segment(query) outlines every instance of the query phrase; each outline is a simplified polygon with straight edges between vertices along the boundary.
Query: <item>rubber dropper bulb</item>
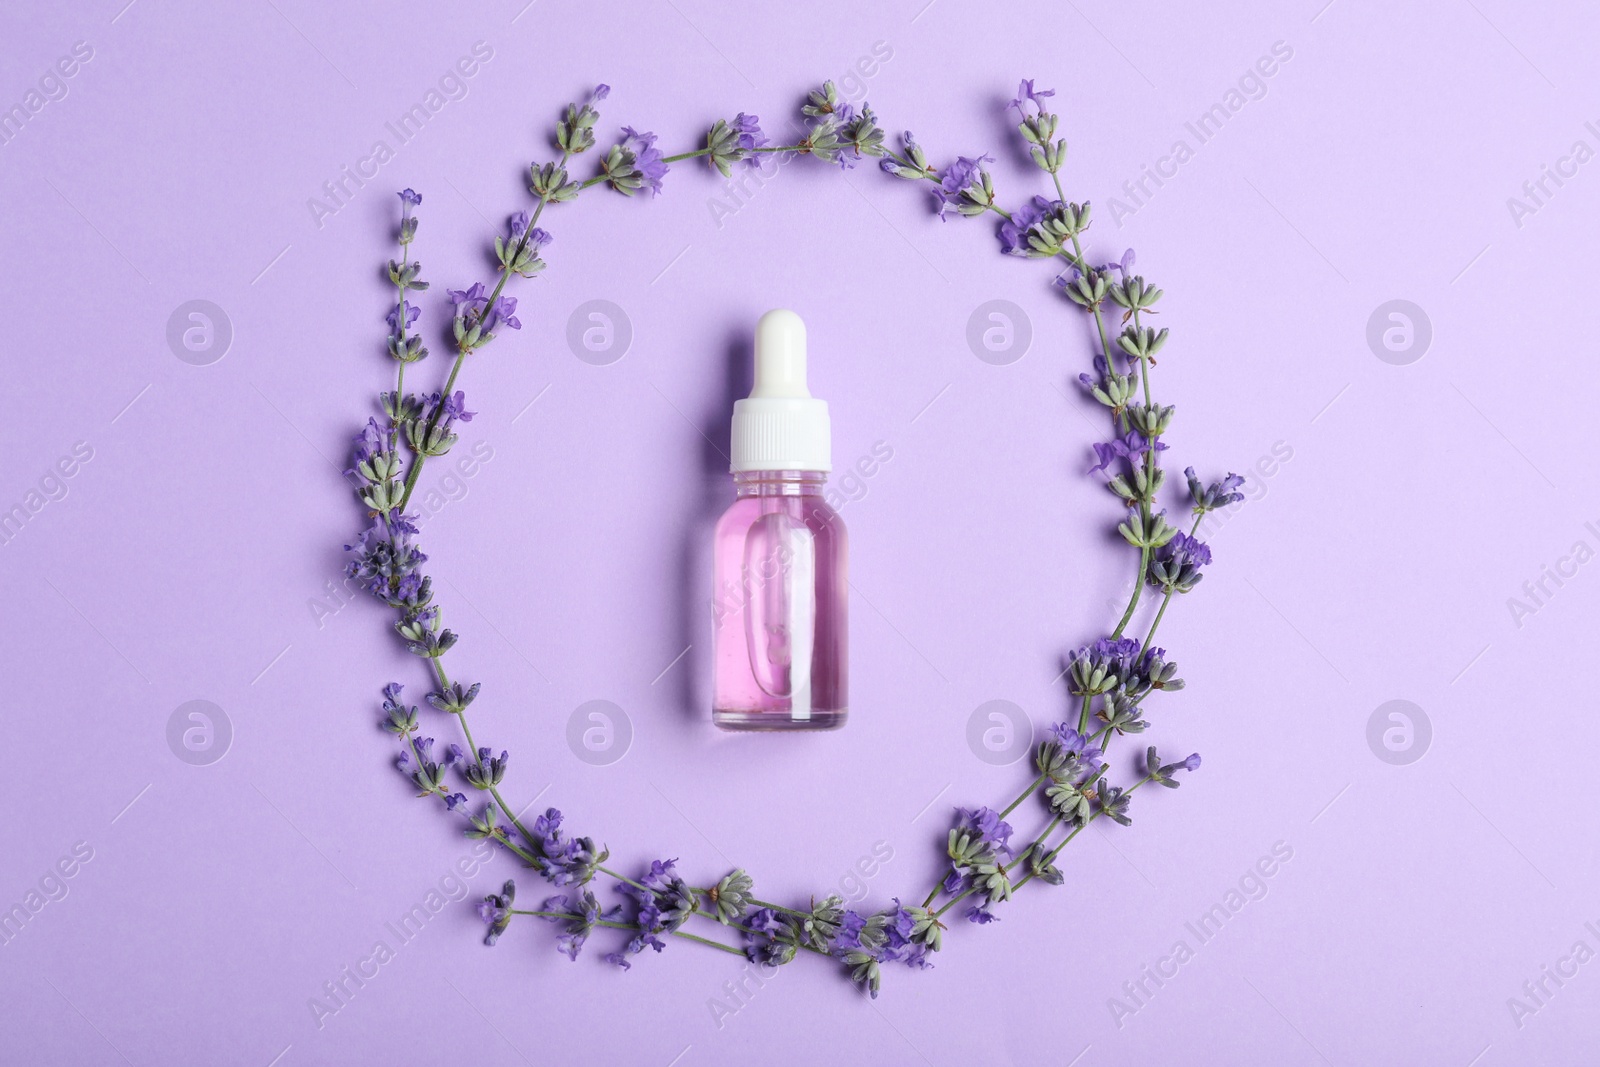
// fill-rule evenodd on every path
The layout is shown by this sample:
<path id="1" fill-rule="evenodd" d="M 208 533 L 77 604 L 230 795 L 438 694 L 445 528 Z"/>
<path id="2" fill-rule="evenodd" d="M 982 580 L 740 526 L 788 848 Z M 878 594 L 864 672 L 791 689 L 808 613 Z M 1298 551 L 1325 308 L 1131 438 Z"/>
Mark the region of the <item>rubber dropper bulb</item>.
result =
<path id="1" fill-rule="evenodd" d="M 806 328 L 799 315 L 787 309 L 775 309 L 765 313 L 757 323 L 754 351 L 754 386 L 750 394 L 751 398 L 809 398 L 806 359 Z"/>

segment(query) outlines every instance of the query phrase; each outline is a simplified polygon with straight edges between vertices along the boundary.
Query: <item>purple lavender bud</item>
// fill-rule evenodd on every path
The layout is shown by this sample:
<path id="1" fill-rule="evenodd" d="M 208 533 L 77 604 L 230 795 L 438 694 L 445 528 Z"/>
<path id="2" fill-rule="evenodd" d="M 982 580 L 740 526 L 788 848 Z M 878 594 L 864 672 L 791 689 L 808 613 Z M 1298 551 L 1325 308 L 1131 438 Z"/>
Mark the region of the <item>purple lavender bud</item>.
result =
<path id="1" fill-rule="evenodd" d="M 416 321 L 420 315 L 420 308 L 403 302 L 390 309 L 385 319 L 391 330 L 398 336 L 402 329 L 409 329 Z M 404 312 L 404 323 L 402 328 L 400 317 L 403 308 Z"/>
<path id="2" fill-rule="evenodd" d="M 670 169 L 661 152 L 653 146 L 658 136 L 649 132 L 640 133 L 629 127 L 623 127 L 625 137 L 624 146 L 634 154 L 634 167 L 646 185 L 650 187 L 653 195 L 659 195 L 662 187 L 662 180 Z"/>
<path id="3" fill-rule="evenodd" d="M 1035 90 L 1033 79 L 1024 79 L 1020 82 L 1017 97 L 1010 102 L 1009 107 L 1016 109 L 1021 117 L 1025 119 L 1030 117 L 1026 109 L 1026 104 L 1032 104 L 1036 115 L 1045 112 L 1043 99 L 1055 96 L 1055 90 Z"/>
<path id="4" fill-rule="evenodd" d="M 767 145 L 769 141 L 760 128 L 758 117 L 740 112 L 729 126 L 738 136 L 738 147 L 746 151 L 750 151 Z"/>

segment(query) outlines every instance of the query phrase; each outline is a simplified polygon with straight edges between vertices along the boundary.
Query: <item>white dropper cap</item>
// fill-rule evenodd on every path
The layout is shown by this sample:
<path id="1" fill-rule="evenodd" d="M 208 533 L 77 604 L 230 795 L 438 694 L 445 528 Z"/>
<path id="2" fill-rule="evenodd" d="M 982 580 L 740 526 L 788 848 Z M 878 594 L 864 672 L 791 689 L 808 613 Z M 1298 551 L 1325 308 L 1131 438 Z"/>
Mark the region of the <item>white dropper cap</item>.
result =
<path id="1" fill-rule="evenodd" d="M 748 398 L 735 401 L 731 437 L 731 471 L 784 470 L 831 471 L 831 430 L 827 402 L 811 397 L 807 385 L 806 354 L 806 329 L 800 317 L 792 311 L 777 308 L 764 314 L 757 324 L 754 351 L 754 386 Z"/>

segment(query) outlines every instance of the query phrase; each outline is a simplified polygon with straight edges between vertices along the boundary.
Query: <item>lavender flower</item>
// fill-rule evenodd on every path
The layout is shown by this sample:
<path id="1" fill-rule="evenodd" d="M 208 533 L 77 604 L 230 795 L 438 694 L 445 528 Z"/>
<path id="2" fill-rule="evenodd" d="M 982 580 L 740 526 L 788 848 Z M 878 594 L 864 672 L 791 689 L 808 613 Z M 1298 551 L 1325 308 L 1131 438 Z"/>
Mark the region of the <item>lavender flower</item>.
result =
<path id="1" fill-rule="evenodd" d="M 400 696 L 403 686 L 396 682 L 392 682 L 384 687 L 382 709 L 385 714 L 385 719 L 382 724 L 384 729 L 404 739 L 418 729 L 417 709 L 414 705 L 409 707 L 401 701 Z"/>
<path id="2" fill-rule="evenodd" d="M 1103 443 L 1093 443 L 1092 448 L 1099 462 L 1090 468 L 1090 472 L 1105 470 L 1116 460 L 1121 459 L 1136 461 L 1146 453 L 1164 451 L 1170 447 L 1157 439 L 1153 444 L 1143 435 L 1134 431 L 1130 431 L 1122 437 Z"/>
<path id="3" fill-rule="evenodd" d="M 836 120 L 830 118 L 811 126 L 798 145 L 798 151 L 802 154 L 809 154 L 825 163 L 839 163 L 845 168 L 849 164 L 842 159 L 845 147 L 840 137 L 840 128 Z"/>
<path id="4" fill-rule="evenodd" d="M 898 962 L 921 970 L 932 966 L 927 957 L 939 948 L 943 926 L 927 908 L 902 906 L 897 897 L 892 908 L 868 918 L 853 911 L 844 912 L 831 952 L 849 967 L 853 981 L 875 998 L 880 988 L 882 964 Z"/>
<path id="5" fill-rule="evenodd" d="M 1231 472 L 1222 479 L 1207 486 L 1203 484 L 1192 466 L 1184 470 L 1190 495 L 1194 505 L 1194 513 L 1198 516 L 1217 509 L 1241 502 L 1245 499 L 1243 493 L 1239 491 L 1246 480 L 1241 476 Z"/>
<path id="6" fill-rule="evenodd" d="M 515 897 L 516 887 L 513 881 L 508 880 L 504 883 L 501 893 L 488 895 L 477 906 L 479 917 L 489 925 L 484 940 L 484 945 L 493 946 L 509 925 L 513 916 L 511 909 Z"/>
<path id="7" fill-rule="evenodd" d="M 738 146 L 748 152 L 765 146 L 770 142 L 759 127 L 759 117 L 740 112 L 730 126 L 738 135 Z"/>
<path id="8" fill-rule="evenodd" d="M 741 112 L 730 122 L 718 119 L 713 125 L 707 137 L 707 153 L 710 163 L 725 177 L 731 177 L 733 165 L 740 161 L 754 162 L 756 149 L 767 145 L 769 141 L 760 128 L 758 117 Z"/>
<path id="9" fill-rule="evenodd" d="M 1107 637 L 1076 650 L 1070 655 L 1069 667 L 1073 695 L 1092 696 L 1107 692 L 1117 687 L 1119 680 L 1131 676 L 1141 643 L 1131 638 L 1114 638 Z"/>
<path id="10" fill-rule="evenodd" d="M 396 432 L 393 425 L 380 425 L 375 418 L 369 418 L 367 425 L 354 439 L 353 466 L 345 470 L 345 474 L 357 480 L 359 498 L 368 509 L 380 515 L 386 515 L 398 507 L 403 495 L 402 477 L 404 473 L 404 464 L 396 449 Z"/>
<path id="11" fill-rule="evenodd" d="M 501 296 L 494 301 L 485 319 L 485 328 L 490 331 L 503 324 L 513 329 L 521 329 L 521 323 L 515 316 L 517 301 L 514 297 Z"/>
<path id="12" fill-rule="evenodd" d="M 1118 345 L 1129 358 L 1154 363 L 1154 356 L 1164 345 L 1170 332 L 1165 328 L 1155 330 L 1149 327 L 1134 326 L 1130 325 L 1117 338 Z"/>
<path id="13" fill-rule="evenodd" d="M 1051 739 L 1042 743 L 1035 758 L 1040 773 L 1049 777 L 1050 782 L 1045 791 L 1046 802 L 1053 812 L 1069 827 L 1083 824 L 1089 816 L 1094 782 L 1102 771 L 1101 750 L 1092 746 L 1087 737 L 1063 722 L 1051 727 Z M 1030 846 L 1028 857 L 1036 875 L 1056 884 L 1054 869 L 1044 862 L 1036 846 Z"/>
<path id="14" fill-rule="evenodd" d="M 482 282 L 478 282 L 463 290 L 447 290 L 449 298 L 453 306 L 457 309 L 456 314 L 461 317 L 478 312 L 487 304 L 486 289 Z"/>
<path id="15" fill-rule="evenodd" d="M 400 302 L 387 313 L 386 321 L 397 339 L 404 338 L 405 333 L 417 320 L 420 315 L 421 308 L 409 305 L 402 297 Z M 404 316 L 402 325 L 401 315 Z"/>
<path id="16" fill-rule="evenodd" d="M 413 572 L 400 579 L 387 599 L 390 605 L 400 610 L 405 617 L 409 618 L 418 616 L 430 606 L 432 596 L 431 577 Z M 391 514 L 391 529 L 398 529 L 398 523 Z M 415 532 L 414 525 L 410 532 Z"/>
<path id="17" fill-rule="evenodd" d="M 986 895 L 991 903 L 1009 899 L 1012 888 L 1006 872 L 1006 858 L 1009 854 L 1009 839 L 1013 830 L 993 810 L 986 808 L 962 809 L 956 826 L 950 830 L 947 840 L 947 854 L 953 867 L 944 884 L 949 890 L 964 884 Z"/>
<path id="18" fill-rule="evenodd" d="M 420 456 L 436 456 L 446 454 L 459 439 L 454 430 L 455 421 L 470 422 L 476 413 L 466 410 L 463 390 L 458 390 L 450 395 L 435 393 L 423 398 L 420 415 L 406 426 L 407 439 L 413 451 Z M 496 319 L 491 315 L 487 324 L 492 328 Z M 508 298 L 501 298 L 498 304 Z"/>
<path id="19" fill-rule="evenodd" d="M 961 809 L 961 815 L 958 821 L 958 828 L 973 833 L 977 839 L 997 852 L 1010 854 L 1009 841 L 1013 831 L 1011 826 L 1002 820 L 1000 814 L 987 807 L 980 807 L 976 809 Z"/>
<path id="20" fill-rule="evenodd" d="M 679 928 L 698 908 L 697 894 L 675 871 L 676 860 L 652 861 L 651 870 L 639 879 L 637 885 L 622 883 L 616 889 L 638 904 L 635 922 L 640 930 L 625 948 L 626 955 L 638 955 L 646 946 L 661 952 L 665 946 L 658 935 L 667 934 Z"/>
<path id="21" fill-rule="evenodd" d="M 623 141 L 612 147 L 600 170 L 613 188 L 629 197 L 648 187 L 653 197 L 661 192 L 663 177 L 668 173 L 669 167 L 660 151 L 654 147 L 657 138 L 655 134 L 647 132 L 641 133 L 630 127 L 623 127 Z"/>
<path id="22" fill-rule="evenodd" d="M 867 932 L 869 926 L 868 919 L 852 909 L 843 912 L 833 947 L 835 956 L 851 951 L 872 951 L 876 946 L 871 934 L 867 933 L 865 942 L 862 935 Z"/>
<path id="23" fill-rule="evenodd" d="M 708 892 L 708 900 L 715 909 L 718 920 L 725 925 L 734 925 L 750 906 L 754 880 L 742 869 L 735 869 Z"/>
<path id="24" fill-rule="evenodd" d="M 1052 174 L 1057 173 L 1065 159 L 1066 145 L 1064 140 L 1055 140 L 1058 117 L 1049 111 L 1044 103 L 1045 99 L 1055 95 L 1054 90 L 1035 90 L 1033 79 L 1025 79 L 1020 83 L 1017 97 L 1008 106 L 1017 112 L 1020 121 L 1018 129 L 1029 146 L 1030 154 L 1038 166 Z"/>
<path id="25" fill-rule="evenodd" d="M 1180 532 L 1169 542 L 1165 552 L 1165 558 L 1180 565 L 1190 563 L 1200 567 L 1212 563 L 1212 556 L 1209 548 L 1204 542 Z"/>
<path id="26" fill-rule="evenodd" d="M 545 900 L 540 911 L 563 913 L 558 917 L 543 916 L 547 921 L 566 924 L 565 932 L 557 938 L 557 949 L 575 962 L 593 928 L 601 922 L 613 922 L 621 913 L 620 906 L 604 912 L 593 892 L 585 889 L 581 893 L 555 896 Z"/>
<path id="27" fill-rule="evenodd" d="M 1003 252 L 1011 255 L 1033 257 L 1058 254 L 1059 243 L 1055 252 L 1047 252 L 1034 246 L 1033 241 L 1045 242 L 1031 231 L 1044 221 L 1052 203 L 1042 196 L 1036 196 L 1012 213 L 1011 217 L 1002 223 L 999 233 Z"/>
<path id="28" fill-rule="evenodd" d="M 448 755 L 443 763 L 433 760 L 430 753 L 435 739 L 418 737 L 414 739 L 408 747 L 402 750 L 396 761 L 396 766 L 418 789 L 417 797 L 438 796 L 446 805 L 447 810 L 454 811 L 457 807 L 466 803 L 466 796 L 458 792 L 453 793 L 445 787 L 445 769 L 453 760 Z"/>
<path id="29" fill-rule="evenodd" d="M 470 785 L 480 790 L 487 790 L 498 786 L 502 780 L 509 759 L 507 751 L 502 750 L 498 757 L 493 757 L 489 748 L 480 746 L 477 750 L 477 759 L 466 761 L 463 774 Z"/>
<path id="30" fill-rule="evenodd" d="M 1122 417 L 1128 406 L 1135 401 L 1139 390 L 1139 380 L 1137 374 L 1130 373 L 1126 374 L 1116 371 L 1104 355 L 1096 355 L 1093 362 L 1095 375 L 1084 373 L 1079 375 L 1079 381 L 1099 403 L 1111 409 L 1111 413 L 1119 426 L 1126 429 L 1125 421 Z"/>
<path id="31" fill-rule="evenodd" d="M 873 918 L 873 923 L 882 929 L 882 945 L 877 954 L 879 960 L 887 962 L 900 962 L 919 969 L 930 969 L 933 965 L 927 960 L 928 953 L 940 949 L 942 927 L 928 909 L 920 907 L 906 907 L 895 897 L 893 909 Z"/>
<path id="32" fill-rule="evenodd" d="M 1175 789 L 1182 784 L 1173 777 L 1179 770 L 1192 772 L 1198 769 L 1201 764 L 1201 756 L 1197 753 L 1192 753 L 1183 760 L 1169 764 L 1161 764 L 1155 746 L 1148 746 L 1146 754 L 1145 766 L 1150 780 L 1164 787 Z"/>
<path id="33" fill-rule="evenodd" d="M 1126 282 L 1135 260 L 1135 251 L 1129 247 L 1120 259 L 1103 265 L 1098 268 L 1101 272 L 1117 271 L 1121 274 L 1123 281 Z"/>
<path id="34" fill-rule="evenodd" d="M 1105 723 L 1108 730 L 1120 734 L 1141 733 L 1148 728 L 1149 723 L 1143 718 L 1142 701 L 1132 694 L 1136 691 L 1124 686 L 1105 697 L 1095 718 Z"/>
<path id="35" fill-rule="evenodd" d="M 814 902 L 812 909 L 799 922 L 800 935 L 804 943 L 821 952 L 829 952 L 844 916 L 844 899 L 836 894 L 831 894 L 820 902 Z"/>
<path id="36" fill-rule="evenodd" d="M 393 427 L 386 427 L 379 424 L 376 418 L 369 417 L 363 428 L 353 439 L 355 461 L 358 466 L 381 454 L 393 451 L 395 434 Z M 347 470 L 345 474 L 354 474 L 353 470 Z"/>
<path id="37" fill-rule="evenodd" d="M 397 530 L 392 532 L 381 515 L 360 535 L 356 544 L 345 546 L 346 550 L 357 554 L 355 558 L 346 565 L 346 574 L 372 595 L 387 600 L 397 583 L 427 560 L 427 556 L 411 543 L 409 535 Z"/>
<path id="38" fill-rule="evenodd" d="M 947 167 L 936 191 L 938 215 L 943 221 L 951 208 L 966 217 L 974 217 L 988 211 L 994 204 L 994 190 L 992 180 L 982 165 L 993 161 L 992 157 L 981 155 L 976 158 L 961 156 Z"/>
<path id="39" fill-rule="evenodd" d="M 402 215 L 398 233 L 398 239 L 403 251 L 413 242 L 419 221 L 410 213 L 412 208 L 421 204 L 423 198 L 413 190 L 408 188 L 398 194 L 402 202 Z M 391 262 L 391 274 L 393 274 L 395 265 Z"/>
<path id="40" fill-rule="evenodd" d="M 510 217 L 508 224 L 508 235 L 495 237 L 495 252 L 502 269 L 529 279 L 541 272 L 547 266 L 540 256 L 540 248 L 552 239 L 547 232 L 539 228 L 529 230 L 530 218 L 528 211 L 519 211 Z"/>
<path id="41" fill-rule="evenodd" d="M 464 688 L 460 683 L 456 682 L 428 694 L 427 699 L 430 704 L 439 710 L 451 713 L 459 713 L 471 704 L 481 690 L 481 683 L 474 683 Z"/>
<path id="42" fill-rule="evenodd" d="M 1092 771 L 1089 780 L 1080 781 L 1073 778 L 1052 781 L 1045 791 L 1045 799 L 1052 812 L 1069 828 L 1085 825 L 1090 816 L 1097 771 Z"/>
<path id="43" fill-rule="evenodd" d="M 1092 267 L 1085 271 L 1073 265 L 1056 277 L 1053 282 L 1073 302 L 1092 315 L 1100 309 L 1111 290 L 1111 283 L 1106 274 Z"/>
<path id="44" fill-rule="evenodd" d="M 1162 689 L 1171 691 L 1182 690 L 1185 686 L 1184 681 L 1176 676 L 1177 664 L 1166 659 L 1166 650 L 1153 647 L 1146 649 L 1135 662 L 1132 675 L 1123 681 L 1122 690 L 1130 695 L 1139 696 L 1152 689 Z"/>
<path id="45" fill-rule="evenodd" d="M 567 155 L 578 155 L 595 145 L 593 128 L 599 117 L 598 110 L 593 106 L 607 98 L 610 90 L 608 85 L 601 83 L 596 86 L 581 104 L 575 103 L 569 104 L 563 117 L 558 123 L 556 133 L 556 143 Z"/>
<path id="46" fill-rule="evenodd" d="M 839 126 L 848 122 L 854 117 L 854 111 L 850 104 L 840 99 L 835 83 L 831 80 L 823 83 L 821 88 L 810 92 L 806 104 L 801 107 L 802 115 L 818 120 L 822 123 L 831 122 Z"/>
<path id="47" fill-rule="evenodd" d="M 1188 593 L 1204 578 L 1199 568 L 1212 563 L 1212 554 L 1207 544 L 1185 533 L 1177 532 L 1151 563 L 1150 583 L 1168 592 Z"/>
<path id="48" fill-rule="evenodd" d="M 479 813 L 468 811 L 467 816 L 469 827 L 464 833 L 468 838 L 476 840 L 488 839 L 500 842 L 503 845 L 507 843 L 498 824 L 498 809 L 493 801 L 484 805 Z"/>
<path id="49" fill-rule="evenodd" d="M 1049 729 L 1050 736 L 1063 754 L 1075 759 L 1085 766 L 1093 766 L 1100 758 L 1102 754 L 1100 749 L 1093 746 L 1089 736 L 1081 733 L 1064 721 L 1052 725 Z"/>
<path id="50" fill-rule="evenodd" d="M 886 150 L 886 157 L 880 163 L 880 168 L 887 173 L 906 180 L 918 180 L 931 179 L 935 176 L 925 153 L 909 130 L 902 134 L 902 153 L 899 157 Z"/>
<path id="51" fill-rule="evenodd" d="M 1129 406 L 1126 413 L 1128 423 L 1145 438 L 1157 440 L 1168 431 L 1175 413 L 1175 407 L 1170 405 L 1136 403 Z M 1163 450 L 1163 446 L 1158 443 L 1155 450 Z"/>
<path id="52" fill-rule="evenodd" d="M 779 966 L 789 963 L 794 959 L 801 946 L 801 934 L 797 923 L 793 917 L 770 908 L 761 908 L 750 913 L 744 921 L 742 932 L 744 938 L 746 955 L 753 962 L 764 965 Z"/>
<path id="53" fill-rule="evenodd" d="M 856 121 L 854 107 L 839 98 L 835 84 L 828 80 L 821 88 L 810 93 L 807 102 L 802 108 L 802 115 L 811 120 L 797 147 L 799 154 L 809 154 L 826 163 L 837 163 L 847 170 L 860 154 L 846 139 L 846 130 Z M 868 126 L 876 125 L 869 115 Z"/>
<path id="54" fill-rule="evenodd" d="M 843 169 L 851 169 L 861 158 L 885 156 L 884 131 L 877 125 L 876 114 L 864 103 L 859 114 L 844 121 L 839 129 L 839 139 L 844 151 L 840 152 L 837 161 Z"/>
<path id="55" fill-rule="evenodd" d="M 1099 814 L 1106 816 L 1123 826 L 1131 825 L 1132 820 L 1127 814 L 1131 799 L 1127 790 L 1116 786 L 1102 785 L 1096 798 Z"/>
<path id="56" fill-rule="evenodd" d="M 593 878 L 598 868 L 610 856 L 606 849 L 597 849 L 592 839 L 587 837 L 568 838 L 559 830 L 564 817 L 558 809 L 550 808 L 535 820 L 531 832 L 535 839 L 532 843 L 540 853 L 539 870 L 556 885 L 585 884 Z"/>
<path id="57" fill-rule="evenodd" d="M 463 352 L 469 352 L 487 342 L 491 336 L 482 319 L 488 304 L 488 296 L 484 285 L 480 281 L 463 290 L 449 290 L 448 294 L 454 309 L 452 328 L 457 347 Z"/>
<path id="58" fill-rule="evenodd" d="M 463 390 L 458 390 L 451 394 L 444 395 L 434 394 L 432 402 L 439 406 L 440 417 L 446 420 L 469 422 L 474 418 L 476 413 L 466 410 Z"/>
<path id="59" fill-rule="evenodd" d="M 1111 288 L 1109 294 L 1115 304 L 1125 309 L 1124 323 L 1138 312 L 1150 309 L 1164 294 L 1163 290 L 1151 285 L 1141 276 L 1130 274 L 1134 259 L 1133 249 L 1128 249 L 1120 261 L 1109 264 L 1104 269 L 1116 269 L 1120 275 L 1119 279 Z"/>
<path id="60" fill-rule="evenodd" d="M 1042 842 L 1029 847 L 1026 855 L 1031 876 L 1054 886 L 1062 885 L 1065 880 L 1064 874 L 1054 864 L 1051 850 Z"/>

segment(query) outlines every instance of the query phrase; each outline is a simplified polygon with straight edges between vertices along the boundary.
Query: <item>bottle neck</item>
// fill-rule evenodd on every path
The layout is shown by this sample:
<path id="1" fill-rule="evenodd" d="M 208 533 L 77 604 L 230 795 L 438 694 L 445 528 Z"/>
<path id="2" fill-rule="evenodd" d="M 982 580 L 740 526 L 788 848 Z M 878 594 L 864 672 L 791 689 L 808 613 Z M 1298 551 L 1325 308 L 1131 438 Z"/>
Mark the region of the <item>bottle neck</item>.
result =
<path id="1" fill-rule="evenodd" d="M 740 498 L 756 496 L 812 496 L 821 494 L 826 484 L 827 472 L 817 471 L 775 470 L 759 471 L 735 471 L 733 475 L 736 491 L 736 496 Z"/>

